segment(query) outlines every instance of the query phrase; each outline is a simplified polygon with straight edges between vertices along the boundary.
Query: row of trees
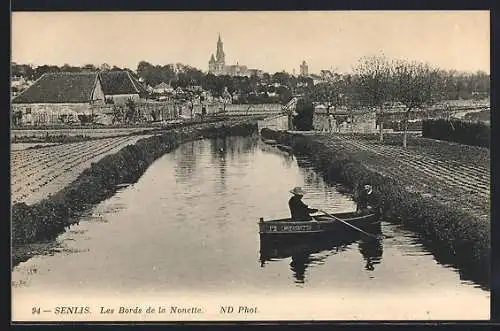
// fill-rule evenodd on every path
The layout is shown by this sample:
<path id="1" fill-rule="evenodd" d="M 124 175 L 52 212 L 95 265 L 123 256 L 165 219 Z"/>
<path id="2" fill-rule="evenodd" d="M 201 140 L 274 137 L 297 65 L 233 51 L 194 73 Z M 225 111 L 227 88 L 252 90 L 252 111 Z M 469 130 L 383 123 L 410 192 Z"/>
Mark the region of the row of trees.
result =
<path id="1" fill-rule="evenodd" d="M 427 63 L 393 59 L 389 59 L 384 56 L 362 57 L 355 66 L 352 74 L 344 76 L 339 79 L 328 82 L 321 83 L 308 90 L 306 94 L 308 99 L 320 102 L 326 105 L 328 109 L 338 107 L 346 107 L 350 109 L 365 107 L 382 111 L 387 103 L 399 103 L 405 107 L 405 114 L 403 122 L 405 132 L 403 144 L 406 148 L 408 120 L 409 114 L 412 110 L 427 107 L 441 100 L 467 99 L 471 98 L 478 92 L 489 96 L 489 75 L 483 72 L 468 74 L 442 70 Z M 383 125 L 380 125 L 380 139 L 383 140 Z"/>
<path id="2" fill-rule="evenodd" d="M 352 75 L 336 76 L 341 78 L 334 81 L 325 82 L 314 85 L 312 77 L 297 77 L 284 72 L 277 72 L 273 74 L 264 73 L 262 77 L 251 76 L 247 77 L 215 76 L 211 74 L 205 74 L 199 69 L 181 63 L 164 65 L 154 65 L 146 61 L 139 62 L 136 72 L 138 76 L 142 78 L 147 85 L 154 86 L 162 82 L 170 83 L 174 88 L 178 86 L 183 88 L 194 85 L 201 86 L 216 96 L 221 96 L 225 88 L 232 94 L 237 93 L 243 95 L 243 100 L 251 94 L 256 95 L 262 95 L 269 92 L 277 94 L 286 101 L 288 94 L 303 93 L 307 89 L 314 100 L 329 102 L 333 98 L 338 98 L 337 90 L 347 90 L 347 86 L 343 85 L 362 71 L 372 67 L 372 73 L 382 74 L 382 70 L 387 70 L 387 64 L 388 60 L 383 57 L 372 57 L 361 59 Z M 476 94 L 489 95 L 490 76 L 485 72 L 469 73 L 464 73 L 453 71 L 440 71 L 440 76 L 444 78 L 440 87 L 444 98 L 450 100 L 473 98 Z M 62 66 L 48 65 L 33 67 L 29 65 L 12 63 L 11 72 L 13 76 L 22 76 L 29 80 L 35 80 L 45 73 L 50 72 L 70 72 L 118 70 L 132 70 L 109 65 L 105 63 L 99 66 L 88 64 L 81 66 L 74 66 L 67 64 Z M 355 97 L 354 91 L 345 91 L 341 97 L 351 95 L 351 99 Z M 333 103 L 339 103 L 343 100 L 337 100 Z M 277 83 L 277 87 L 271 85 Z"/>
<path id="3" fill-rule="evenodd" d="M 48 65 L 43 65 L 34 67 L 26 64 L 11 63 L 11 75 L 15 77 L 23 77 L 28 80 L 32 81 L 37 79 L 46 73 L 70 72 L 101 71 L 113 71 L 130 70 L 126 68 L 122 68 L 115 66 L 111 66 L 105 63 L 98 67 L 92 64 L 88 64 L 81 66 L 74 66 L 67 64 L 62 65 L 64 66 Z"/>

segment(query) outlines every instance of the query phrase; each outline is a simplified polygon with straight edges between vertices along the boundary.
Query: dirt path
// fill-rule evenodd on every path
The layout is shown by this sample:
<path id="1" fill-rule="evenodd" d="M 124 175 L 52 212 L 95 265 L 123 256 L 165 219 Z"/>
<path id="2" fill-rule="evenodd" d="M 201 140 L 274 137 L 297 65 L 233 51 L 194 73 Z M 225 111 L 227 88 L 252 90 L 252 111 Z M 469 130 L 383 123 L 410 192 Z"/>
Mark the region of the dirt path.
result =
<path id="1" fill-rule="evenodd" d="M 46 147 L 36 149 L 18 150 L 11 151 L 11 194 L 12 202 L 24 202 L 28 204 L 32 204 L 58 191 L 76 179 L 81 172 L 107 155 L 115 153 L 125 146 L 132 144 L 143 138 L 149 137 L 149 135 L 127 136 L 86 141 Z"/>
<path id="2" fill-rule="evenodd" d="M 482 219 L 490 220 L 490 169 L 480 164 L 470 164 L 439 156 L 439 152 L 435 149 L 427 154 L 421 147 L 417 150 L 405 149 L 399 146 L 383 145 L 376 142 L 339 135 L 316 135 L 315 138 L 333 150 L 343 150 L 361 160 L 368 168 L 385 176 L 393 178 L 403 183 L 407 189 L 425 196 L 434 196 L 442 202 L 455 208 L 466 209 Z"/>

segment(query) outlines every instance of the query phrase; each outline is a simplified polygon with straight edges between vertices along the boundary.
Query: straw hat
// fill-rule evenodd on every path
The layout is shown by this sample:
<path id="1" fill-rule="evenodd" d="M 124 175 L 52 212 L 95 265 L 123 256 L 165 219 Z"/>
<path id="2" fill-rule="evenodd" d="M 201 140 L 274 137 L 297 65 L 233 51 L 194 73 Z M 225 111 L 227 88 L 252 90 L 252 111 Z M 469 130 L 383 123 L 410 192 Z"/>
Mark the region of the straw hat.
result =
<path id="1" fill-rule="evenodd" d="M 306 192 L 300 187 L 296 187 L 289 191 L 289 192 L 295 195 L 305 195 Z"/>
<path id="2" fill-rule="evenodd" d="M 364 185 L 364 189 L 366 190 L 368 195 L 372 193 L 372 186 L 367 184 L 368 185 Z"/>

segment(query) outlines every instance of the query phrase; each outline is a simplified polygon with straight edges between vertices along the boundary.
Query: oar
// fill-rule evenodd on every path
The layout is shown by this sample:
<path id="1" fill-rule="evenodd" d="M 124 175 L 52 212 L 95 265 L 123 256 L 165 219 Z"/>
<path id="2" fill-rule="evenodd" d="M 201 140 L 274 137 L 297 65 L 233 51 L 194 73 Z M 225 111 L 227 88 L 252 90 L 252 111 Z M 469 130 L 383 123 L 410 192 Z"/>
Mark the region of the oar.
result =
<path id="1" fill-rule="evenodd" d="M 343 221 L 343 220 L 328 213 L 322 210 L 318 210 L 321 212 L 327 216 L 328 216 L 350 227 L 366 235 L 374 238 L 379 239 L 379 236 L 366 232 L 363 230 L 347 222 Z"/>

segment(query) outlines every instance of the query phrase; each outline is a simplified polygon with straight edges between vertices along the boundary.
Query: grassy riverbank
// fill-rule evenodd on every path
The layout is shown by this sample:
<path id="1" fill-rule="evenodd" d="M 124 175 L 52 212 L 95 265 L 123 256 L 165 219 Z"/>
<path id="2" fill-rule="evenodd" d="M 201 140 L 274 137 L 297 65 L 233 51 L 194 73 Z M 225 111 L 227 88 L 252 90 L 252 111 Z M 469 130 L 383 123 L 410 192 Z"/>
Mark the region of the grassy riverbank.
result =
<path id="1" fill-rule="evenodd" d="M 154 125 L 131 125 L 127 126 L 123 125 L 109 126 L 104 127 L 102 126 L 79 126 L 75 127 L 67 126 L 37 127 L 12 128 L 11 133 L 11 143 L 70 143 L 91 140 L 114 137 L 138 135 L 142 135 L 169 130 L 178 129 L 195 125 L 223 122 L 231 119 L 227 116 L 220 116 L 218 117 L 212 117 L 204 119 L 198 119 Z"/>
<path id="2" fill-rule="evenodd" d="M 344 137 L 329 137 L 307 136 L 263 129 L 262 136 L 293 147 L 294 153 L 310 156 L 319 171 L 323 173 L 327 181 L 341 183 L 352 189 L 360 183 L 369 183 L 373 185 L 372 204 L 381 208 L 387 220 L 400 223 L 420 234 L 423 241 L 442 263 L 455 265 L 464 270 L 464 277 L 475 280 L 486 287 L 489 283 L 490 247 L 490 226 L 489 217 L 485 217 L 489 202 L 489 188 L 477 188 L 486 196 L 480 198 L 485 203 L 474 211 L 471 206 L 452 203 L 453 199 L 463 201 L 456 193 L 466 187 L 471 190 L 479 183 L 479 175 L 470 168 L 463 170 L 478 182 L 466 184 L 460 182 L 460 178 L 447 177 L 443 181 L 438 173 L 433 174 L 433 167 L 439 170 L 443 177 L 449 173 L 458 172 L 466 165 L 455 165 L 447 171 L 441 164 L 442 160 L 422 155 L 414 155 L 407 151 L 384 155 L 394 150 L 394 145 L 387 148 L 367 146 L 358 140 Z M 405 158 L 398 163 L 398 155 Z M 481 196 L 477 193 L 470 193 L 477 198 Z M 427 159 L 433 161 L 426 164 Z"/>
<path id="3" fill-rule="evenodd" d="M 223 123 L 205 124 L 174 130 L 168 130 L 151 137 L 142 139 L 121 149 L 117 153 L 106 156 L 81 173 L 76 180 L 53 195 L 35 204 L 15 203 L 12 208 L 12 240 L 14 265 L 29 257 L 29 250 L 25 248 L 27 244 L 46 241 L 53 239 L 72 225 L 78 222 L 79 215 L 94 205 L 112 196 L 119 184 L 136 182 L 151 163 L 164 154 L 171 151 L 184 142 L 197 139 L 233 135 L 249 135 L 257 130 L 257 124 L 253 121 L 234 120 Z"/>

